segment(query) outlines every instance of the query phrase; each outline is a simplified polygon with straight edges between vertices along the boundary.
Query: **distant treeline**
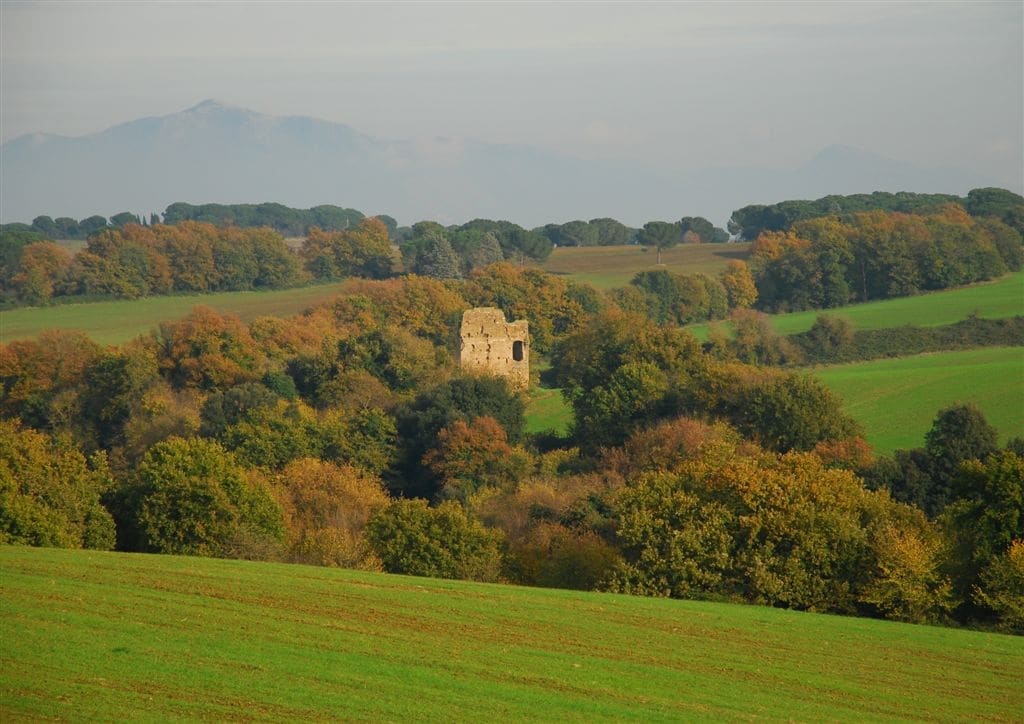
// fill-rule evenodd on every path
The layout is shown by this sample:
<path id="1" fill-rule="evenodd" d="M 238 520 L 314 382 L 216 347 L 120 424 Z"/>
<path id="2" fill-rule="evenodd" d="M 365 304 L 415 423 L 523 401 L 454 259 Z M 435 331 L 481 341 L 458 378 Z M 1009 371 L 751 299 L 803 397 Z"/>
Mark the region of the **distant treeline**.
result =
<path id="1" fill-rule="evenodd" d="M 1001 188 L 978 188 L 970 191 L 965 198 L 946 194 L 924 194 L 905 192 L 894 193 L 880 192 L 844 196 L 832 195 L 815 200 L 789 200 L 770 205 L 749 205 L 734 211 L 728 225 L 729 231 L 740 239 L 754 241 L 763 231 L 788 231 L 797 221 L 828 216 L 848 220 L 857 212 L 888 211 L 912 214 L 926 214 L 934 212 L 949 204 L 960 204 L 973 216 L 995 216 L 1024 234 L 1024 200 L 1021 196 Z"/>
<path id="2" fill-rule="evenodd" d="M 855 302 L 914 295 L 923 291 L 938 290 L 994 278 L 1024 265 L 1024 249 L 1020 232 L 995 216 L 973 218 L 960 205 L 948 204 L 926 215 L 880 211 L 858 212 L 845 221 L 835 215 L 797 221 L 786 231 L 762 231 L 754 242 L 750 263 L 758 289 L 758 307 L 767 311 L 791 311 L 836 307 Z"/>
<path id="3" fill-rule="evenodd" d="M 235 226 L 243 228 L 268 227 L 287 237 L 304 236 L 313 227 L 335 232 L 354 228 L 366 217 L 361 211 L 330 205 L 321 205 L 308 209 L 293 208 L 277 203 L 245 204 L 210 204 L 194 205 L 177 201 L 168 206 L 163 214 L 151 213 L 148 218 L 128 212 L 115 214 L 108 219 L 100 215 L 95 215 L 79 220 L 68 217 L 53 218 L 43 215 L 36 217 L 31 224 L 15 223 L 0 226 L 1 231 L 38 234 L 37 240 L 85 239 L 107 228 L 122 228 L 129 224 L 150 225 L 163 224 L 175 224 L 185 221 L 207 222 L 219 226 Z M 379 219 L 385 223 L 392 235 L 397 228 L 397 223 L 391 216 L 379 215 Z"/>

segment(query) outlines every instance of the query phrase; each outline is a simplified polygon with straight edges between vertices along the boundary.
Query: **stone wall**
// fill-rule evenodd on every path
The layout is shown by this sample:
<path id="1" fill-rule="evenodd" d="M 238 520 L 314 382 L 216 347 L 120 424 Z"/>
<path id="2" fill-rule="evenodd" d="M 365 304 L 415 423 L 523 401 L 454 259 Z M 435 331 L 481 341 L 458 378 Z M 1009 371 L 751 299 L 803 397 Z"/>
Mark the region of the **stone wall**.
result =
<path id="1" fill-rule="evenodd" d="M 507 322 L 502 311 L 496 308 L 485 307 L 469 309 L 464 313 L 461 328 L 461 342 L 459 354 L 459 365 L 470 371 L 506 377 L 513 389 L 524 390 L 529 388 L 529 345 L 528 322 L 524 320 Z"/>

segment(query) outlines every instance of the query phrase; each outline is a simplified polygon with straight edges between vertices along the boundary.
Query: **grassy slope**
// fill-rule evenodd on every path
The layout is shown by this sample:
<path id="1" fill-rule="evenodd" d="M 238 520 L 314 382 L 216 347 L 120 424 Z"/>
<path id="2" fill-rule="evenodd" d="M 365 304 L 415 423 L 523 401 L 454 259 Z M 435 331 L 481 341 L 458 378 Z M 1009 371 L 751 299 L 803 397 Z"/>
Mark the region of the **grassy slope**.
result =
<path id="1" fill-rule="evenodd" d="M 84 331 L 100 344 L 120 344 L 156 328 L 161 321 L 177 319 L 187 315 L 196 305 L 208 306 L 222 313 L 233 313 L 247 321 L 263 316 L 290 316 L 340 293 L 344 282 L 281 290 L 253 292 L 239 292 L 153 297 L 142 299 L 74 304 L 0 311 L 0 343 L 32 337 L 47 328 L 76 329 Z"/>
<path id="2" fill-rule="evenodd" d="M 525 429 L 527 433 L 537 433 L 551 431 L 559 435 L 565 435 L 572 420 L 572 410 L 566 404 L 559 389 L 535 386 L 530 389 L 526 410 L 526 424 Z"/>
<path id="3" fill-rule="evenodd" d="M 1024 272 L 1016 272 L 994 281 L 981 283 L 939 292 L 854 305 L 832 309 L 772 315 L 770 319 L 773 329 L 780 334 L 795 334 L 810 329 L 818 315 L 822 313 L 849 319 L 856 329 L 879 329 L 911 325 L 927 327 L 951 324 L 975 314 L 983 318 L 1004 318 L 1024 314 Z M 688 327 L 702 340 L 707 338 L 707 323 Z"/>
<path id="4" fill-rule="evenodd" d="M 1000 431 L 1002 440 L 1015 435 L 1024 435 L 1024 348 L 984 348 L 824 367 L 813 370 L 822 381 L 842 396 L 846 411 L 864 424 L 869 442 L 880 452 L 923 446 L 925 434 L 940 409 L 957 402 L 972 402 L 981 408 L 989 422 Z"/>
<path id="5" fill-rule="evenodd" d="M 1024 710 L 1024 638 L 742 606 L 463 583 L 303 567 L 187 558 L 0 547 L 3 615 L 0 619 L 0 718 L 145 719 L 260 719 L 521 720 L 660 720 L 768 717 L 803 720 L 1014 719 Z"/>
<path id="6" fill-rule="evenodd" d="M 657 250 L 636 245 L 601 247 L 562 247 L 554 250 L 549 258 L 541 265 L 544 270 L 554 274 L 564 275 L 573 280 L 589 282 L 600 289 L 610 289 L 627 285 L 637 272 L 662 269 L 683 273 L 701 273 L 716 275 L 733 259 L 745 260 L 749 255 L 750 243 L 734 244 L 693 244 L 679 245 L 662 253 L 662 265 L 657 265 Z"/>

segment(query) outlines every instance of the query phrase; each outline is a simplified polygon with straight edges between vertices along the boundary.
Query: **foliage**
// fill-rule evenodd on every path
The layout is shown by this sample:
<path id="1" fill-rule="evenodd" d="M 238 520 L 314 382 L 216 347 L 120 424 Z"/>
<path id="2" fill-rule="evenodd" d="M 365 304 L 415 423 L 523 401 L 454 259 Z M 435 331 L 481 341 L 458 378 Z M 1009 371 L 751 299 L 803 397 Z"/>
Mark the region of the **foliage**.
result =
<path id="1" fill-rule="evenodd" d="M 194 205 L 182 202 L 177 202 L 169 205 L 163 215 L 165 224 L 176 224 L 186 221 L 206 222 L 220 226 L 234 226 L 242 228 L 259 227 L 269 227 L 286 236 L 301 236 L 308 233 L 311 228 L 316 227 L 328 231 L 344 231 L 355 227 L 365 218 L 360 211 L 329 205 L 321 205 L 306 210 L 287 207 L 277 203 L 251 204 L 210 204 Z"/>
<path id="2" fill-rule="evenodd" d="M 1024 634 L 1024 540 L 1015 540 L 1003 554 L 997 557 L 981 572 L 979 585 L 974 589 L 973 596 L 978 605 L 994 612 L 1000 629 L 1011 633 Z"/>
<path id="3" fill-rule="evenodd" d="M 253 553 L 262 553 L 282 540 L 285 532 L 280 509 L 264 485 L 247 477 L 232 455 L 215 442 L 198 438 L 188 439 L 175 438 L 152 446 L 141 462 L 128 495 L 133 502 L 132 521 L 139 534 L 139 544 L 142 550 L 167 553 L 227 557 L 248 557 Z"/>
<path id="4" fill-rule="evenodd" d="M 879 210 L 906 213 L 926 213 L 949 203 L 960 203 L 960 199 L 954 195 L 932 194 L 874 192 L 870 194 L 857 194 L 845 196 L 831 195 L 812 201 L 785 201 L 770 205 L 749 205 L 733 212 L 728 225 L 729 231 L 745 240 L 755 240 L 763 231 L 786 231 L 798 220 L 837 215 L 842 218 L 857 212 Z"/>
<path id="5" fill-rule="evenodd" d="M 637 243 L 644 245 L 657 247 L 658 252 L 657 263 L 661 265 L 661 252 L 683 242 L 683 231 L 678 224 L 660 221 L 651 221 L 644 224 L 637 236 Z"/>
<path id="6" fill-rule="evenodd" d="M 421 464 L 428 451 L 435 447 L 438 433 L 458 420 L 466 421 L 485 416 L 494 419 L 505 432 L 507 441 L 513 445 L 520 443 L 523 435 L 525 402 L 510 390 L 504 377 L 457 377 L 422 393 L 411 403 L 400 409 L 396 415 L 397 434 L 400 446 L 399 457 L 389 476 L 391 488 L 410 496 L 434 497 L 440 483 L 429 469 L 424 469 Z"/>
<path id="7" fill-rule="evenodd" d="M 437 444 L 424 455 L 423 462 L 441 482 L 440 497 L 464 502 L 482 487 L 500 487 L 516 483 L 528 470 L 531 462 L 529 455 L 519 446 L 509 446 L 504 428 L 493 417 L 483 416 L 468 421 L 459 419 L 437 432 Z"/>
<path id="8" fill-rule="evenodd" d="M 366 529 L 367 539 L 383 563 L 385 570 L 391 573 L 482 581 L 493 581 L 497 579 L 501 562 L 498 535 L 467 515 L 462 506 L 453 501 L 445 502 L 435 508 L 429 508 L 425 499 L 397 500 L 370 519 Z"/>
<path id="9" fill-rule="evenodd" d="M 944 510 L 943 520 L 954 543 L 952 561 L 952 569 L 955 589 L 961 600 L 967 602 L 962 613 L 979 614 L 984 611 L 971 610 L 972 592 L 982 582 L 981 575 L 995 564 L 998 568 L 988 576 L 1000 576 L 1007 572 L 999 567 L 1011 564 L 999 561 L 1000 557 L 1007 553 L 1015 541 L 1024 540 L 1024 459 L 1009 450 L 989 456 L 985 461 L 971 460 L 962 464 L 954 481 L 956 500 Z M 977 597 L 977 603 L 985 604 L 985 597 Z"/>
<path id="10" fill-rule="evenodd" d="M 15 422 L 0 421 L 0 543 L 110 550 L 114 545 L 114 521 L 100 502 L 100 498 L 113 484 L 103 455 L 94 456 L 88 463 L 82 454 L 73 448 L 55 443 L 44 434 L 23 428 Z"/>
<path id="11" fill-rule="evenodd" d="M 550 255 L 553 247 L 552 242 L 545 236 L 537 232 L 527 230 L 509 221 L 495 221 L 484 219 L 475 219 L 454 229 L 455 232 L 474 230 L 484 232 L 489 232 L 495 236 L 503 252 L 505 259 L 514 260 L 521 262 L 527 258 L 536 261 L 543 261 Z"/>
<path id="12" fill-rule="evenodd" d="M 330 463 L 311 458 L 302 458 L 289 463 L 273 478 L 275 496 L 283 509 L 287 532 L 287 560 L 307 564 L 379 570 L 380 562 L 371 552 L 363 534 L 368 521 L 390 503 L 379 479 L 350 466 Z"/>
<path id="13" fill-rule="evenodd" d="M 710 455 L 681 463 L 674 470 L 642 475 L 615 498 L 617 534 L 625 546 L 626 560 L 612 584 L 618 590 L 682 597 L 703 596 L 738 596 L 757 603 L 805 609 L 847 612 L 882 601 L 885 615 L 921 621 L 942 614 L 948 585 L 936 572 L 936 545 L 925 550 L 921 560 L 892 553 L 893 531 L 914 531 L 908 535 L 931 536 L 924 519 L 880 494 L 866 491 L 851 472 L 825 469 L 814 454 L 739 454 L 728 447 Z M 881 575 L 864 566 L 876 560 Z"/>
<path id="14" fill-rule="evenodd" d="M 233 315 L 222 315 L 207 307 L 196 307 L 188 316 L 177 322 L 163 322 L 152 339 L 161 373 L 176 387 L 195 387 L 208 390 L 218 387 L 227 387 L 259 379 L 264 371 L 265 360 L 262 351 L 252 338 L 246 325 Z"/>
<path id="15" fill-rule="evenodd" d="M 838 307 L 855 298 L 860 302 L 957 286 L 998 277 L 1007 271 L 1006 255 L 1012 265 L 1020 264 L 1019 241 L 1006 236 L 1015 234 L 1012 229 L 974 221 L 959 205 L 942 206 L 926 217 L 877 211 L 856 214 L 845 223 L 834 218 L 810 219 L 796 223 L 789 231 L 761 232 L 751 252 L 761 308 L 779 311 Z"/>
<path id="16" fill-rule="evenodd" d="M 633 304 L 629 294 L 620 294 L 615 299 L 624 310 L 643 313 L 658 324 L 686 324 L 697 321 L 722 318 L 727 314 L 727 292 L 721 283 L 702 274 L 684 275 L 664 270 L 639 272 L 630 283 L 641 293 L 638 305 Z"/>
<path id="17" fill-rule="evenodd" d="M 361 221 L 355 230 L 328 232 L 316 227 L 310 229 L 300 251 L 306 269 L 313 278 L 326 281 L 355 276 L 377 279 L 385 278 L 391 274 L 393 262 L 389 236 L 385 224 L 376 218 L 369 218 Z"/>

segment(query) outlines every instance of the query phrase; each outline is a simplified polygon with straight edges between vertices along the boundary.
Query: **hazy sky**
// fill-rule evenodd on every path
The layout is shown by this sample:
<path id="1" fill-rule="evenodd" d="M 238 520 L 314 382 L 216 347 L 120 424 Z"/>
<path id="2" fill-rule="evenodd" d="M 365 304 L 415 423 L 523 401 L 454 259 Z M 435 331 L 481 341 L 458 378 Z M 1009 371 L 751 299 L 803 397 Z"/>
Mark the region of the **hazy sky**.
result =
<path id="1" fill-rule="evenodd" d="M 173 3 L 1 2 L 0 141 L 37 131 L 79 136 L 139 117 L 173 113 L 209 97 L 275 115 L 309 115 L 345 123 L 373 136 L 400 138 L 440 135 L 545 146 L 586 158 L 633 159 L 647 164 L 692 170 L 717 165 L 797 166 L 831 143 L 852 145 L 923 166 L 953 166 L 973 171 L 1019 191 L 1024 184 L 1024 56 L 1024 2 L 924 3 L 408 3 L 272 2 Z"/>

